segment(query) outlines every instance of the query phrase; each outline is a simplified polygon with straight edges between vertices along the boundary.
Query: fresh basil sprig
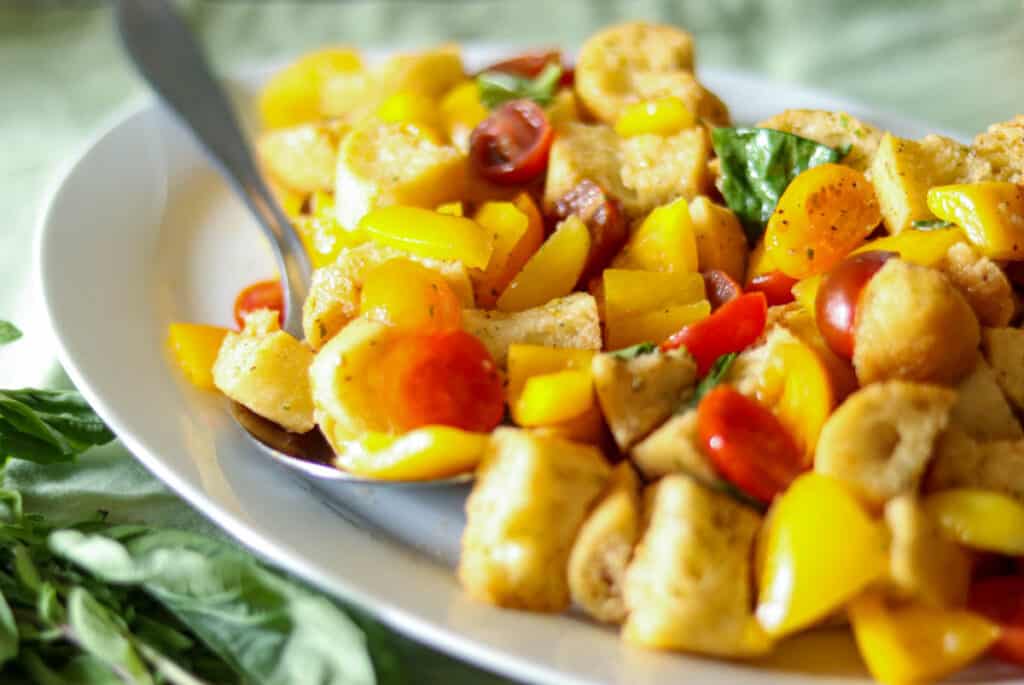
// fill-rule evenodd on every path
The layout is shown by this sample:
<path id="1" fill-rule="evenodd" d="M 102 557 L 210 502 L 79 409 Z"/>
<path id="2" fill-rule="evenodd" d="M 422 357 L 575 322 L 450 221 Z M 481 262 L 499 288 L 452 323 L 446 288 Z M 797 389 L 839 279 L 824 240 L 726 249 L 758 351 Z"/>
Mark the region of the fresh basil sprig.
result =
<path id="1" fill-rule="evenodd" d="M 8 321 L 0 320 L 0 346 L 8 344 L 17 340 L 22 337 L 22 333 L 15 325 Z"/>
<path id="2" fill-rule="evenodd" d="M 114 439 L 114 435 L 76 391 L 22 389 L 18 390 L 0 390 L 0 460 L 12 457 L 42 463 L 70 461 L 90 447 L 106 444 Z"/>
<path id="3" fill-rule="evenodd" d="M 733 352 L 719 356 L 713 363 L 705 377 L 698 383 L 693 394 L 685 404 L 679 409 L 679 413 L 696 408 L 704 396 L 719 384 L 723 382 L 738 354 Z"/>
<path id="4" fill-rule="evenodd" d="M 558 64 L 550 63 L 533 79 L 498 71 L 489 71 L 479 74 L 476 79 L 482 104 L 489 109 L 493 109 L 508 101 L 523 99 L 533 100 L 541 105 L 547 105 L 552 101 L 562 75 L 562 69 Z"/>
<path id="5" fill-rule="evenodd" d="M 644 342 L 621 349 L 609 352 L 610 355 L 622 360 L 631 360 L 641 356 L 655 352 L 659 348 L 653 342 Z"/>
<path id="6" fill-rule="evenodd" d="M 739 217 L 751 246 L 760 238 L 785 189 L 798 174 L 820 164 L 839 162 L 849 151 L 849 147 L 836 149 L 790 133 L 765 128 L 717 128 L 712 131 L 712 140 L 715 151 L 721 162 L 721 192 L 727 204 Z"/>

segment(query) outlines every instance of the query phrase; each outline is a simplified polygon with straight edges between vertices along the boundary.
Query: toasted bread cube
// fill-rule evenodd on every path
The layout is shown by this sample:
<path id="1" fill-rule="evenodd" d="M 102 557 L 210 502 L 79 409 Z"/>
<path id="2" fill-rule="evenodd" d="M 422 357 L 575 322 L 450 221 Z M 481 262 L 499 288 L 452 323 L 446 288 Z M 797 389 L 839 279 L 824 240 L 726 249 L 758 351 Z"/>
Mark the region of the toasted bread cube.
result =
<path id="1" fill-rule="evenodd" d="M 861 171 L 867 170 L 882 140 L 882 131 L 871 125 L 861 121 L 844 112 L 836 111 L 801 109 L 789 109 L 759 123 L 758 127 L 788 132 L 834 148 L 850 147 L 850 151 L 840 162 Z"/>
<path id="2" fill-rule="evenodd" d="M 602 622 L 619 623 L 626 617 L 626 609 L 622 595 L 622 581 L 640 532 L 641 518 L 640 483 L 631 465 L 625 460 L 614 469 L 607 490 L 587 517 L 574 542 L 568 564 L 568 581 L 573 601 L 589 615 Z"/>
<path id="3" fill-rule="evenodd" d="M 924 509 L 914 494 L 904 494 L 890 501 L 885 508 L 885 521 L 890 532 L 890 562 L 889 579 L 900 596 L 935 607 L 962 607 L 966 601 L 972 565 L 970 557 L 966 551 L 946 536 L 938 524 Z"/>
<path id="4" fill-rule="evenodd" d="M 973 310 L 957 289 L 937 270 L 909 264 L 899 259 L 891 259 L 869 280 L 862 293 L 855 328 L 854 366 L 861 385 L 891 379 L 950 384 L 955 384 L 973 369 L 980 340 L 980 328 Z"/>
<path id="5" fill-rule="evenodd" d="M 672 474 L 684 474 L 710 486 L 718 486 L 722 481 L 708 456 L 701 449 L 699 440 L 697 412 L 694 407 L 670 418 L 630 450 L 629 456 L 646 479 L 653 480 Z"/>
<path id="6" fill-rule="evenodd" d="M 584 179 L 592 180 L 621 202 L 624 211 L 629 218 L 638 218 L 680 196 L 692 198 L 708 189 L 707 162 L 711 150 L 706 131 L 700 128 L 687 129 L 671 136 L 643 135 L 622 139 L 609 126 L 578 123 L 567 123 L 552 146 L 543 202 L 549 207 Z"/>
<path id="7" fill-rule="evenodd" d="M 1018 114 L 1014 119 L 990 125 L 987 131 L 976 136 L 971 147 L 969 164 L 970 168 L 968 180 L 972 182 L 983 181 L 1002 181 L 1020 184 L 1024 183 L 1024 115 Z"/>
<path id="8" fill-rule="evenodd" d="M 748 242 L 737 217 L 731 210 L 715 203 L 705 196 L 698 196 L 689 203 L 690 216 L 697 243 L 699 267 L 701 271 L 718 270 L 725 272 L 738 283 L 744 283 L 748 253 Z"/>
<path id="9" fill-rule="evenodd" d="M 939 439 L 934 460 L 926 482 L 926 490 L 931 491 L 955 488 L 976 488 L 1004 493 L 1024 502 L 1024 440 L 998 440 L 984 442 L 972 439 L 963 430 L 951 429 Z"/>
<path id="10" fill-rule="evenodd" d="M 340 224 L 347 229 L 355 229 L 364 215 L 377 206 L 406 205 L 432 209 L 443 203 L 461 199 L 467 186 L 467 170 L 466 157 L 456 147 L 439 142 L 433 133 L 413 125 L 400 123 L 386 123 L 368 119 L 355 127 L 342 139 L 338 154 L 335 197 L 337 218 Z"/>
<path id="11" fill-rule="evenodd" d="M 437 260 L 412 255 L 401 250 L 372 243 L 365 243 L 355 247 L 343 248 L 334 264 L 313 271 L 309 293 L 303 307 L 303 327 L 306 340 L 314 350 L 319 349 L 349 322 L 359 314 L 361 293 L 365 277 L 375 266 L 397 258 L 407 258 L 418 262 L 442 275 L 465 307 L 473 304 L 473 292 L 468 271 L 462 263 Z"/>
<path id="12" fill-rule="evenodd" d="M 1012 286 L 1002 268 L 992 260 L 979 254 L 976 249 L 966 242 L 957 242 L 950 247 L 940 268 L 973 308 L 982 326 L 1000 327 L 1008 325 L 1017 311 L 1017 299 Z"/>
<path id="13" fill-rule="evenodd" d="M 513 344 L 531 344 L 557 348 L 600 350 L 603 345 L 596 300 L 590 294 L 576 293 L 549 302 L 544 305 L 519 312 L 509 312 L 469 309 L 463 311 L 463 329 L 480 339 L 491 354 L 498 366 L 504 368 L 507 361 L 509 346 Z"/>
<path id="14" fill-rule="evenodd" d="M 290 190 L 305 193 L 334 190 L 337 159 L 338 139 L 334 132 L 325 126 L 314 124 L 305 124 L 290 128 L 271 130 L 261 135 L 257 144 L 258 157 L 262 165 L 273 178 Z"/>
<path id="15" fill-rule="evenodd" d="M 760 516 L 727 495 L 715 492 L 682 475 L 669 475 L 645 491 L 645 515 L 648 525 L 626 572 L 624 594 L 629 614 L 623 630 L 624 639 L 633 644 L 651 648 L 680 650 L 725 657 L 748 657 L 766 653 L 770 643 L 752 614 L 751 560 L 753 543 L 760 524 Z"/>
<path id="16" fill-rule="evenodd" d="M 294 433 L 306 433 L 314 428 L 313 405 L 308 372 L 314 356 L 311 349 L 280 329 L 277 312 L 265 309 L 254 311 L 246 316 L 242 333 L 229 332 L 225 337 L 213 367 L 214 384 L 225 395 L 259 415 Z"/>
<path id="17" fill-rule="evenodd" d="M 982 343 L 984 354 L 994 370 L 997 382 L 1009 400 L 1018 411 L 1024 411 L 1024 330 L 1017 328 L 1004 328 L 985 328 L 982 332 Z"/>
<path id="18" fill-rule="evenodd" d="M 656 351 L 629 359 L 622 359 L 613 354 L 597 354 L 591 364 L 594 386 L 600 406 L 619 448 L 625 451 L 665 421 L 691 392 L 697 378 L 696 364 L 690 354 L 684 349 L 667 352 Z"/>
<path id="19" fill-rule="evenodd" d="M 574 540 L 590 508 L 607 484 L 611 469 L 599 449 L 550 437 L 543 437 L 521 430 L 500 427 L 493 433 L 491 443 L 478 469 L 476 483 L 466 503 L 467 523 L 462 539 L 462 552 L 458 569 L 459 579 L 472 598 L 504 607 L 546 612 L 558 612 L 568 607 L 570 599 L 567 567 Z"/>
<path id="20" fill-rule="evenodd" d="M 466 78 L 459 47 L 454 44 L 447 44 L 423 51 L 394 55 L 384 62 L 378 72 L 378 77 L 383 92 L 388 95 L 398 92 L 412 92 L 438 99 Z"/>
<path id="21" fill-rule="evenodd" d="M 933 220 L 934 216 L 927 206 L 926 197 L 930 187 L 959 182 L 967 176 L 968 148 L 951 139 L 935 135 L 928 135 L 920 141 L 906 140 L 887 133 L 883 137 L 869 169 L 870 176 L 877 196 L 885 225 L 892 234 L 913 228 L 913 222 L 917 220 Z"/>
<path id="22" fill-rule="evenodd" d="M 953 407 L 950 419 L 950 425 L 962 430 L 974 439 L 982 441 L 999 440 L 1011 440 L 1024 438 L 1024 432 L 997 380 L 995 372 L 985 359 L 979 359 L 974 369 L 957 387 L 957 400 Z"/>
<path id="23" fill-rule="evenodd" d="M 852 394 L 834 412 L 825 423 L 818 441 L 814 465 L 816 472 L 839 479 L 867 505 L 878 508 L 894 497 L 907 492 L 915 491 L 932 455 L 936 439 L 948 424 L 951 410 L 956 400 L 956 392 L 940 386 L 893 381 L 869 385 Z"/>

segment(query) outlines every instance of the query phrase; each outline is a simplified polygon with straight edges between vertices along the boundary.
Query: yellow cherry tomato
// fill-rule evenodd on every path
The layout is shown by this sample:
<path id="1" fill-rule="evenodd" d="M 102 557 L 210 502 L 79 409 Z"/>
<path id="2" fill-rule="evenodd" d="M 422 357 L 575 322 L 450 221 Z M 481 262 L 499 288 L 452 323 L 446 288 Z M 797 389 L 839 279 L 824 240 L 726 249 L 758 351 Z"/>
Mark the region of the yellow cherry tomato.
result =
<path id="1" fill-rule="evenodd" d="M 360 308 L 364 316 L 406 329 L 422 331 L 434 331 L 456 329 L 461 326 L 462 309 L 460 301 L 445 278 L 439 273 L 409 259 L 399 258 L 384 262 L 370 270 L 366 275 L 361 293 Z"/>
<path id="2" fill-rule="evenodd" d="M 672 135 L 682 130 L 693 127 L 697 122 L 696 117 L 678 97 L 669 96 L 640 102 L 625 107 L 615 122 L 615 131 L 619 136 L 628 137 L 646 134 L 653 134 L 665 136 Z"/>
<path id="3" fill-rule="evenodd" d="M 472 274 L 477 305 L 482 308 L 491 308 L 516 275 L 544 241 L 544 230 L 543 221 L 532 199 L 526 193 L 522 193 L 511 202 L 484 202 L 474 216 L 474 220 L 492 235 L 494 247 L 487 268 Z"/>
<path id="4" fill-rule="evenodd" d="M 927 198 L 928 208 L 939 218 L 962 227 L 970 240 L 984 255 L 994 259 L 1020 260 L 1024 255 L 1024 186 L 1007 182 L 983 182 L 934 187 L 929 190 Z"/>
<path id="5" fill-rule="evenodd" d="M 616 268 L 656 271 L 696 272 L 698 268 L 698 252 L 696 236 L 686 199 L 682 198 L 668 204 L 654 209 L 634 232 L 614 262 Z"/>
<path id="6" fill-rule="evenodd" d="M 427 426 L 410 431 L 398 437 L 380 433 L 371 433 L 340 446 L 336 462 L 339 467 L 358 476 L 387 480 L 427 480 L 447 477 L 470 471 L 478 464 L 486 449 L 489 438 L 489 434 L 473 433 L 446 426 Z"/>
<path id="7" fill-rule="evenodd" d="M 533 376 L 527 379 L 512 409 L 513 421 L 522 426 L 540 426 L 560 423 L 581 415 L 594 405 L 594 397 L 592 376 L 589 369 L 567 370 Z"/>
<path id="8" fill-rule="evenodd" d="M 321 97 L 324 84 L 332 74 L 358 71 L 363 65 L 357 52 L 347 48 L 328 48 L 304 56 L 276 74 L 262 91 L 259 106 L 263 124 L 266 128 L 281 128 L 318 120 L 322 117 Z"/>
<path id="9" fill-rule="evenodd" d="M 178 366 L 192 384 L 201 389 L 214 389 L 212 369 L 222 343 L 229 329 L 215 326 L 177 322 L 171 324 L 168 329 L 168 344 Z"/>
<path id="10" fill-rule="evenodd" d="M 493 247 L 493 239 L 483 228 L 470 219 L 442 214 L 432 210 L 409 206 L 390 206 L 372 209 L 360 220 L 359 227 L 367 237 L 381 244 L 401 249 L 416 255 L 437 259 L 459 261 L 472 268 L 481 268 L 487 266 Z"/>
<path id="11" fill-rule="evenodd" d="M 590 233 L 586 226 L 575 214 L 566 219 L 529 259 L 496 302 L 498 310 L 509 312 L 520 311 L 542 305 L 553 299 L 567 295 L 573 290 L 583 271 L 590 249 Z"/>
<path id="12" fill-rule="evenodd" d="M 1007 495 L 987 490 L 965 488 L 941 491 L 929 495 L 924 501 L 925 508 L 935 519 L 947 534 L 965 546 L 1012 556 L 1024 556 L 1024 505 Z"/>

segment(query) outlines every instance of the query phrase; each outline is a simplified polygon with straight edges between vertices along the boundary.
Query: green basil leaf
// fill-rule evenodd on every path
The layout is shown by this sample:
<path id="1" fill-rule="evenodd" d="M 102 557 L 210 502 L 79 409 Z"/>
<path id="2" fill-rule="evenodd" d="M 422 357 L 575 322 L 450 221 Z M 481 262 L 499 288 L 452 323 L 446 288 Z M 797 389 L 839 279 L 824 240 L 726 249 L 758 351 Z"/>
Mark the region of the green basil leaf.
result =
<path id="1" fill-rule="evenodd" d="M 631 360 L 643 355 L 654 353 L 659 348 L 653 342 L 643 342 L 632 346 L 609 352 L 610 355 L 623 360 Z"/>
<path id="2" fill-rule="evenodd" d="M 61 530 L 50 535 L 50 548 L 56 555 L 75 563 L 103 581 L 137 586 L 153 597 L 212 650 L 250 682 L 271 685 L 282 685 L 295 682 L 315 682 L 324 685 L 369 685 L 374 682 L 373 666 L 366 652 L 363 633 L 332 602 L 266 570 L 255 561 L 229 544 L 181 531 L 154 531 L 122 536 L 117 542 L 72 530 Z"/>
<path id="3" fill-rule="evenodd" d="M 704 396 L 724 380 L 738 354 L 734 352 L 722 355 L 714 361 L 707 374 L 697 385 L 692 396 L 680 409 L 680 413 L 697 407 Z"/>
<path id="4" fill-rule="evenodd" d="M 2 593 L 0 596 L 0 668 L 5 663 L 18 655 L 19 647 L 19 631 L 11 608 L 7 600 Z"/>
<path id="5" fill-rule="evenodd" d="M 955 224 L 939 219 L 935 219 L 933 220 L 916 220 L 912 222 L 913 228 L 918 230 L 925 231 L 937 230 L 955 227 Z"/>
<path id="6" fill-rule="evenodd" d="M 721 162 L 721 192 L 727 204 L 739 217 L 751 246 L 759 239 L 784 190 L 797 175 L 808 169 L 821 164 L 837 162 L 845 156 L 844 152 L 786 132 L 760 128 L 717 128 L 712 131 L 713 146 Z"/>
<path id="7" fill-rule="evenodd" d="M 0 346 L 13 342 L 22 337 L 22 332 L 13 324 L 4 320 L 0 320 Z"/>
<path id="8" fill-rule="evenodd" d="M 68 625 L 71 639 L 87 653 L 102 662 L 128 682 L 138 685 L 153 685 L 154 681 L 142 659 L 111 613 L 86 590 L 80 586 L 71 589 L 68 598 Z"/>
<path id="9" fill-rule="evenodd" d="M 114 439 L 114 435 L 77 392 L 27 389 L 17 390 L 0 390 L 0 458 L 13 457 L 41 463 L 52 463 L 70 460 L 90 447 L 105 444 Z"/>
<path id="10" fill-rule="evenodd" d="M 533 79 L 498 71 L 490 71 L 479 74 L 476 80 L 479 90 L 481 102 L 489 109 L 493 109 L 509 101 L 523 99 L 533 100 L 541 105 L 547 105 L 552 101 L 562 75 L 562 68 L 554 63 L 550 63 Z"/>

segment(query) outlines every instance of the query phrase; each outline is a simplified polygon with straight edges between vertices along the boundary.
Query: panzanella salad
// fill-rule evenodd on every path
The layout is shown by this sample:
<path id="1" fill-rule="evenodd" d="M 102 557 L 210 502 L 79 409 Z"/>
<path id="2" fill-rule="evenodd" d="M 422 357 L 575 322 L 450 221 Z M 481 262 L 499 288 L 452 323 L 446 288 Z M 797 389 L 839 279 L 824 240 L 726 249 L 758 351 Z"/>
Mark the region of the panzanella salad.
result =
<path id="1" fill-rule="evenodd" d="M 172 324 L 169 342 L 186 377 L 294 433 L 320 432 L 334 450 L 336 467 L 371 479 L 422 480 L 475 471 L 457 576 L 473 599 L 512 609 L 560 613 L 573 605 L 597 621 L 617 624 L 629 644 L 736 659 L 767 656 L 787 636 L 839 621 L 850 625 L 868 669 L 884 684 L 940 679 L 988 653 L 1024 665 L 1024 429 L 1024 340 L 1017 289 L 1024 271 L 1024 116 L 993 125 L 968 145 L 936 135 L 910 141 L 843 112 L 787 110 L 759 123 L 731 121 L 727 106 L 695 74 L 693 39 L 676 27 L 629 22 L 589 37 L 573 66 L 556 50 L 528 53 L 469 73 L 456 46 L 397 56 L 371 67 L 350 49 L 331 48 L 304 57 L 274 76 L 262 93 L 259 160 L 317 267 L 303 308 L 304 340 L 280 331 L 281 292 L 277 281 L 258 282 L 237 297 L 237 331 L 189 323 Z"/>

